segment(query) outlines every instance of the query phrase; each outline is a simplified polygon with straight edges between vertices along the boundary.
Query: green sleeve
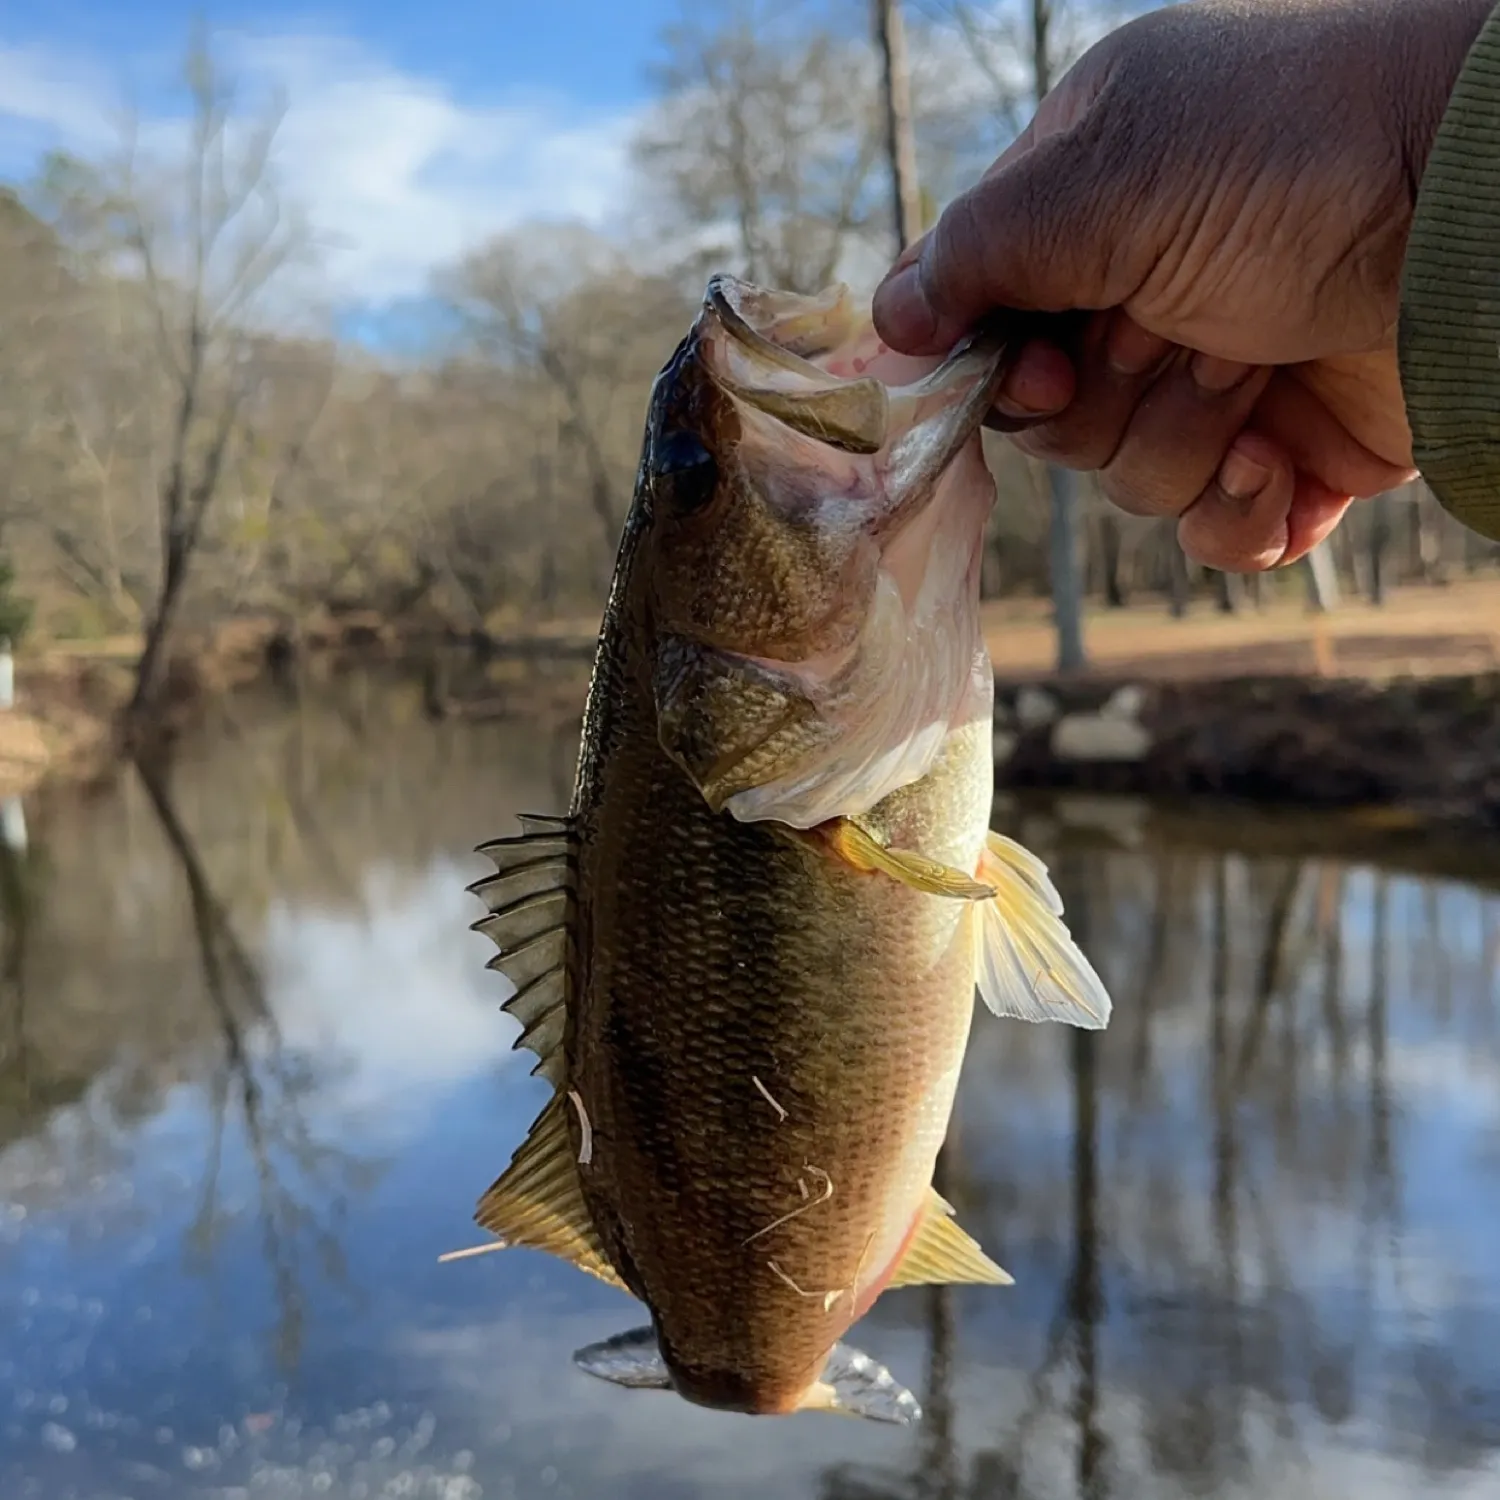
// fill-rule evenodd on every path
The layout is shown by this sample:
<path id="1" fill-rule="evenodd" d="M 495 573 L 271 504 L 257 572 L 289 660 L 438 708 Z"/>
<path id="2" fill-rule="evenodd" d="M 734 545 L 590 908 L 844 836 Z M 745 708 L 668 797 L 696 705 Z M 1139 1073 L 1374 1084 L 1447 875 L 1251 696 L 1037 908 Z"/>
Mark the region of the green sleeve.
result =
<path id="1" fill-rule="evenodd" d="M 1442 123 L 1420 188 L 1402 281 L 1399 338 L 1400 371 L 1417 465 L 1436 497 L 1462 523 L 1488 538 L 1500 540 L 1500 10 L 1489 17 L 1466 60 Z"/>

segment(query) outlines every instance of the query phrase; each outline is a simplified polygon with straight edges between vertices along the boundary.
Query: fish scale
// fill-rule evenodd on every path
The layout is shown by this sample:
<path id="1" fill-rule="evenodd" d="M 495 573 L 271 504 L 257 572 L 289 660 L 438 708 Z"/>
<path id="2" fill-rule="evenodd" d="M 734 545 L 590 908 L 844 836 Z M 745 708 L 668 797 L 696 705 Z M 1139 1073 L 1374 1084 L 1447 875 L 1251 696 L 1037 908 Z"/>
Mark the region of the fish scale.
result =
<path id="1" fill-rule="evenodd" d="M 508 1003 L 555 1094 L 475 1215 L 501 1242 L 555 1253 L 644 1302 L 652 1324 L 578 1351 L 582 1369 L 622 1385 L 672 1390 L 698 1404 L 764 1416 L 812 1408 L 904 1423 L 919 1413 L 914 1397 L 842 1337 L 886 1289 L 923 1282 L 1009 1283 L 930 1186 L 979 994 L 997 1014 L 1101 1027 L 1109 997 L 1060 920 L 1061 904 L 1035 857 L 989 832 L 993 682 L 977 626 L 978 556 L 989 502 L 976 430 L 1002 374 L 1004 347 L 966 347 L 911 382 L 877 383 L 889 360 L 844 298 L 794 299 L 716 278 L 698 323 L 659 377 L 590 686 L 573 800 L 566 818 L 527 820 L 522 836 L 486 845 L 497 874 L 477 884 L 500 968 L 518 987 Z M 809 350 L 843 369 L 863 368 L 861 380 L 839 380 L 805 357 Z M 780 329 L 800 353 L 773 344 Z"/>

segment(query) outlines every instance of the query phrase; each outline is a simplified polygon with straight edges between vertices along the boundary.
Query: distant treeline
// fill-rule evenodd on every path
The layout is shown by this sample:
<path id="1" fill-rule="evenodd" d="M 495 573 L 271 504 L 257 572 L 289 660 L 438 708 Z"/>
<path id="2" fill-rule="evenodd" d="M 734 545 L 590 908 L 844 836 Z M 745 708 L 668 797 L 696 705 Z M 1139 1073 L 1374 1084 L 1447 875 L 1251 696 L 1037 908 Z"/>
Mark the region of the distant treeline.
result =
<path id="1" fill-rule="evenodd" d="M 755 4 L 698 8 L 664 37 L 655 104 L 633 145 L 641 220 L 624 241 L 576 227 L 534 226 L 482 247 L 435 278 L 432 291 L 449 315 L 422 356 L 394 358 L 327 336 L 299 294 L 317 257 L 300 209 L 279 191 L 275 118 L 249 118 L 202 35 L 187 47 L 183 78 L 193 109 L 175 152 L 147 157 L 129 146 L 95 160 L 53 156 L 34 179 L 0 191 L 0 542 L 37 629 L 49 636 L 139 635 L 144 642 L 137 706 L 152 700 L 174 631 L 254 612 L 296 621 L 324 603 L 493 630 L 598 611 L 630 493 L 648 384 L 690 319 L 707 270 L 724 265 L 776 286 L 811 291 L 842 275 L 869 282 L 893 246 L 878 65 L 863 7 Z M 1035 63 L 1022 17 L 949 3 L 907 22 L 923 216 L 994 153 L 1025 116 Z M 1496 553 L 1448 525 L 1433 501 L 1416 492 L 1360 508 L 1331 547 L 1347 586 L 1366 592 L 1493 563 Z M 1231 605 L 1240 589 L 1188 574 L 1170 529 L 1109 512 L 1085 485 L 1081 517 L 1088 592 L 1113 603 L 1215 590 Z M 1047 591 L 1047 485 L 1036 467 L 997 447 L 1000 492 L 985 580 L 990 594 Z M 1083 19 L 1050 7 L 1053 68 L 1088 39 Z M 0 599 L 7 631 L 22 618 Z"/>

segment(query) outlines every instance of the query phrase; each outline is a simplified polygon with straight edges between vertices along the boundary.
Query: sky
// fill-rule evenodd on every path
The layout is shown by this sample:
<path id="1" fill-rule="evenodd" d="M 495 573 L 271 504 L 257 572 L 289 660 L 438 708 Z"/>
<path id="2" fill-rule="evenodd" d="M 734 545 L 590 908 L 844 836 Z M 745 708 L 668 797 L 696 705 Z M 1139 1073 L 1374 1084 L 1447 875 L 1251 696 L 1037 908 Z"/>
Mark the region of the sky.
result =
<path id="1" fill-rule="evenodd" d="M 222 57 L 251 96 L 282 89 L 289 103 L 277 153 L 281 178 L 290 193 L 310 208 L 335 304 L 367 318 L 396 319 L 422 301 L 433 270 L 489 237 L 535 218 L 573 218 L 604 227 L 625 208 L 627 142 L 649 92 L 648 65 L 680 0 L 448 0 L 426 5 L 404 0 L 256 0 L 228 0 L 206 11 L 187 0 L 5 0 L 0 6 L 0 180 L 24 180 L 45 151 L 58 147 L 96 156 L 117 144 L 124 105 L 132 105 L 144 138 L 167 138 L 183 111 L 173 76 L 196 15 L 211 24 Z"/>

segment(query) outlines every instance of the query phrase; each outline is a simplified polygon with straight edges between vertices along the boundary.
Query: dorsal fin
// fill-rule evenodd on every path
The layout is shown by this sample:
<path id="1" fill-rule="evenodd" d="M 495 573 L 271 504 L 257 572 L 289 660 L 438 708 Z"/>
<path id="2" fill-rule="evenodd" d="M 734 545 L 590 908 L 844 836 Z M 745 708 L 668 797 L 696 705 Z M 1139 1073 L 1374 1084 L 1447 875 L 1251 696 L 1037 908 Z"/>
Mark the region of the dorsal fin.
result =
<path id="1" fill-rule="evenodd" d="M 477 1223 L 510 1245 L 537 1249 L 554 1255 L 609 1284 L 624 1289 L 599 1241 L 582 1195 L 577 1163 L 566 1123 L 567 1098 L 555 1093 L 535 1121 L 505 1172 L 480 1199 L 475 1215 Z"/>
<path id="2" fill-rule="evenodd" d="M 963 1283 L 970 1284 L 1011 1285 L 1014 1279 L 987 1256 L 979 1246 L 955 1221 L 953 1207 L 934 1190 L 930 1188 L 924 1205 L 922 1221 L 888 1285 L 892 1289 L 910 1285 Z"/>
<path id="3" fill-rule="evenodd" d="M 523 835 L 493 840 L 476 850 L 493 861 L 497 872 L 474 883 L 468 890 L 485 901 L 489 913 L 472 926 L 490 937 L 499 951 L 489 965 L 509 978 L 515 991 L 501 1007 L 519 1021 L 523 1030 L 515 1045 L 534 1051 L 539 1060 L 532 1073 L 545 1077 L 557 1091 L 564 1086 L 565 1066 L 563 1043 L 566 1024 L 568 929 L 571 913 L 576 841 L 569 819 L 522 815 Z"/>

